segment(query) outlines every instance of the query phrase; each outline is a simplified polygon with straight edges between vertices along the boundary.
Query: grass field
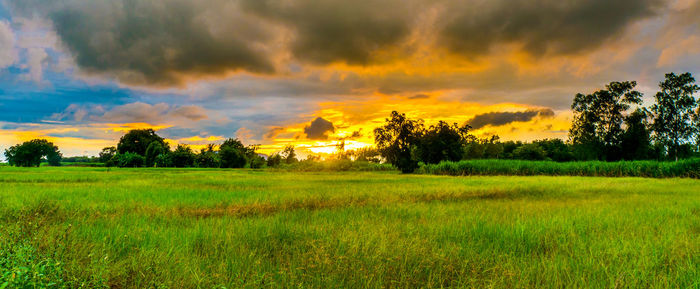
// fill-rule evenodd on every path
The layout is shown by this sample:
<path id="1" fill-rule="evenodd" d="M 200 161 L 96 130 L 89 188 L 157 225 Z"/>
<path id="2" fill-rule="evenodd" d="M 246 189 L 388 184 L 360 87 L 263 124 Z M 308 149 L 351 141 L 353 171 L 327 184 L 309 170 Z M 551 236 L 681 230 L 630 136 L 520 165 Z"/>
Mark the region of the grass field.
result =
<path id="1" fill-rule="evenodd" d="M 457 177 L 422 175 L 401 175 L 395 172 L 312 173 L 242 170 L 61 168 L 0 168 L 0 288 L 100 288 L 458 288 L 700 288 L 700 181 L 687 179 L 600 178 L 584 177 Z"/>

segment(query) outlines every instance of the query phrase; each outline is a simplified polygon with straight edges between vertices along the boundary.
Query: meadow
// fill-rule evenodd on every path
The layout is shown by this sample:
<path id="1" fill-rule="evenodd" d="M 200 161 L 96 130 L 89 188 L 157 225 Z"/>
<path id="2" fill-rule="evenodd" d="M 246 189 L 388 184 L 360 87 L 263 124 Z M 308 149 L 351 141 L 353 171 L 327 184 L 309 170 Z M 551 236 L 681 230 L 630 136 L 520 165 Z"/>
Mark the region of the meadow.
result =
<path id="1" fill-rule="evenodd" d="M 692 179 L 611 178 L 555 176 L 470 176 L 402 175 L 396 172 L 299 172 L 276 170 L 51 168 L 0 168 L 0 288 L 449 288 L 700 288 L 700 181 Z"/>

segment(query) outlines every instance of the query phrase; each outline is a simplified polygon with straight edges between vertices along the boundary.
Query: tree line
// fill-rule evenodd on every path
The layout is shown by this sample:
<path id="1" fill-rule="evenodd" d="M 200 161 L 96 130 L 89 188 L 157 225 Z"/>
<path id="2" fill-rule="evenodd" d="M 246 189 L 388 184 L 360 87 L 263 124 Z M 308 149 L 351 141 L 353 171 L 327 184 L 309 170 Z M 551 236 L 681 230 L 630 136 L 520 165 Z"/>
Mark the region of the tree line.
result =
<path id="1" fill-rule="evenodd" d="M 597 160 L 608 161 L 631 160 L 676 160 L 698 155 L 700 142 L 700 120 L 699 101 L 693 96 L 700 89 L 690 73 L 677 74 L 669 73 L 659 85 L 660 90 L 654 96 L 655 103 L 649 107 L 642 107 L 642 93 L 634 89 L 638 86 L 635 81 L 611 82 L 602 89 L 589 94 L 578 94 L 574 97 L 572 107 L 574 116 L 568 140 L 552 139 L 537 140 L 529 143 L 517 141 L 501 141 L 498 136 L 479 138 L 471 133 L 472 127 L 466 124 L 449 123 L 442 121 L 427 127 L 422 119 L 410 119 L 404 114 L 394 111 L 381 127 L 374 129 L 375 147 L 355 150 L 345 150 L 344 142 L 339 143 L 337 153 L 325 158 L 344 160 L 390 163 L 404 172 L 413 172 L 421 163 L 436 164 L 445 161 L 456 161 L 474 159 L 496 159 L 549 160 L 559 162 Z M 97 158 L 75 157 L 80 161 L 93 160 L 109 166 L 128 167 L 191 167 L 214 168 L 248 168 L 275 167 L 299 162 L 293 145 L 286 146 L 282 151 L 267 157 L 257 153 L 259 145 L 244 145 L 239 139 L 228 139 L 220 144 L 210 144 L 197 152 L 187 145 L 179 145 L 173 150 L 153 129 L 139 129 L 130 131 L 121 137 L 117 146 L 104 148 Z M 62 156 L 57 147 L 45 140 L 34 140 L 11 147 L 4 152 L 9 164 L 17 166 L 38 166 L 43 159 L 51 165 L 60 165 Z M 310 162 L 321 160 L 319 156 L 309 155 L 306 160 Z"/>
<path id="2" fill-rule="evenodd" d="M 597 160 L 608 161 L 631 160 L 676 160 L 697 155 L 700 142 L 700 117 L 699 104 L 694 95 L 700 89 L 690 73 L 677 74 L 669 73 L 659 85 L 660 91 L 654 95 L 655 104 L 647 108 L 642 106 L 642 93 L 636 90 L 636 81 L 612 82 L 603 89 L 589 94 L 576 94 L 571 107 L 575 114 L 567 142 L 557 139 L 535 141 L 530 143 L 514 142 L 500 142 L 497 136 L 485 139 L 479 139 L 470 133 L 471 128 L 468 124 L 460 125 L 441 121 L 427 128 L 422 119 L 411 119 L 395 111 L 386 120 L 384 125 L 375 129 L 375 145 L 386 160 L 404 172 L 413 172 L 421 163 L 436 164 L 445 161 L 491 158 L 535 160 L 551 160 L 560 162 Z"/>

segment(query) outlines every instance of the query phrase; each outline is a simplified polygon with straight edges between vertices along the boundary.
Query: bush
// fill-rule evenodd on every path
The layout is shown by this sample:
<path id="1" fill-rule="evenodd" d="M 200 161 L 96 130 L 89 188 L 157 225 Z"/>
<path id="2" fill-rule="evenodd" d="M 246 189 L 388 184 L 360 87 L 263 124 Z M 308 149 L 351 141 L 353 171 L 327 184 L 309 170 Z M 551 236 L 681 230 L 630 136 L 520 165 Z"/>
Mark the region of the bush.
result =
<path id="1" fill-rule="evenodd" d="M 132 167 L 134 168 L 139 167 L 143 167 L 145 164 L 145 158 L 139 154 L 127 152 L 128 153 L 121 154 L 117 153 L 107 164 L 109 166 L 128 167 Z"/>
<path id="2" fill-rule="evenodd" d="M 462 176 L 475 175 L 506 175 L 529 176 L 538 175 L 561 176 L 590 176 L 613 177 L 643 177 L 662 178 L 675 177 L 700 178 L 700 159 L 689 159 L 676 162 L 638 161 L 605 162 L 599 161 L 576 162 L 560 163 L 549 161 L 494 160 L 480 160 L 453 162 L 445 162 L 435 165 L 424 165 L 416 172 L 426 174 Z"/>

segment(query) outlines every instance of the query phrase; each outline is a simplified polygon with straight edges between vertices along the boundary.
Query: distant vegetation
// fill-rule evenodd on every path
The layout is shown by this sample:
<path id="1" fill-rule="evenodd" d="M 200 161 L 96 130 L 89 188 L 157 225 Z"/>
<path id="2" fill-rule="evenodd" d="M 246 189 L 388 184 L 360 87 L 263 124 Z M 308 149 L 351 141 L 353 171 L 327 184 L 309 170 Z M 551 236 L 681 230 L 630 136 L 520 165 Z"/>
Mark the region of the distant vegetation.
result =
<path id="1" fill-rule="evenodd" d="M 690 73 L 677 74 L 669 73 L 659 85 L 660 91 L 654 95 L 655 103 L 649 107 L 642 107 L 642 94 L 635 90 L 637 84 L 633 81 L 612 82 L 603 89 L 589 94 L 576 94 L 572 106 L 574 117 L 568 140 L 546 139 L 527 143 L 518 141 L 501 141 L 498 136 L 479 138 L 471 134 L 472 128 L 469 124 L 452 124 L 442 121 L 427 127 L 422 119 L 412 119 L 399 112 L 392 112 L 385 124 L 374 131 L 375 147 L 346 151 L 342 141 L 338 146 L 338 152 L 321 160 L 319 156 L 311 155 L 301 162 L 293 146 L 289 145 L 281 151 L 268 156 L 257 153 L 258 145 L 244 145 L 239 139 L 229 139 L 220 144 L 211 144 L 197 152 L 186 145 L 178 145 L 174 150 L 152 129 L 133 130 L 124 135 L 115 147 L 104 148 L 98 157 L 82 157 L 64 158 L 63 163 L 92 165 L 96 162 L 118 167 L 279 168 L 294 170 L 384 170 L 388 167 L 378 163 L 389 163 L 406 174 L 416 171 L 455 174 L 530 174 L 536 172 L 544 174 L 615 175 L 622 171 L 631 176 L 696 176 L 692 173 L 680 174 L 674 169 L 683 165 L 655 164 L 651 162 L 628 162 L 640 160 L 673 161 L 695 157 L 700 153 L 700 113 L 695 93 L 700 89 Z M 17 166 L 38 166 L 43 158 L 51 165 L 61 165 L 61 154 L 55 146 L 46 140 L 34 140 L 10 148 L 4 152 L 10 164 Z M 517 173 L 512 172 L 512 162 L 464 162 L 481 159 L 548 161 L 542 164 L 536 163 L 515 166 L 525 171 Z M 583 161 L 624 162 L 619 164 L 593 165 L 606 168 L 602 171 L 578 170 L 593 163 L 557 165 L 549 162 L 579 162 Z M 631 168 L 644 171 L 629 173 Z M 494 167 L 485 168 L 483 163 Z"/>

